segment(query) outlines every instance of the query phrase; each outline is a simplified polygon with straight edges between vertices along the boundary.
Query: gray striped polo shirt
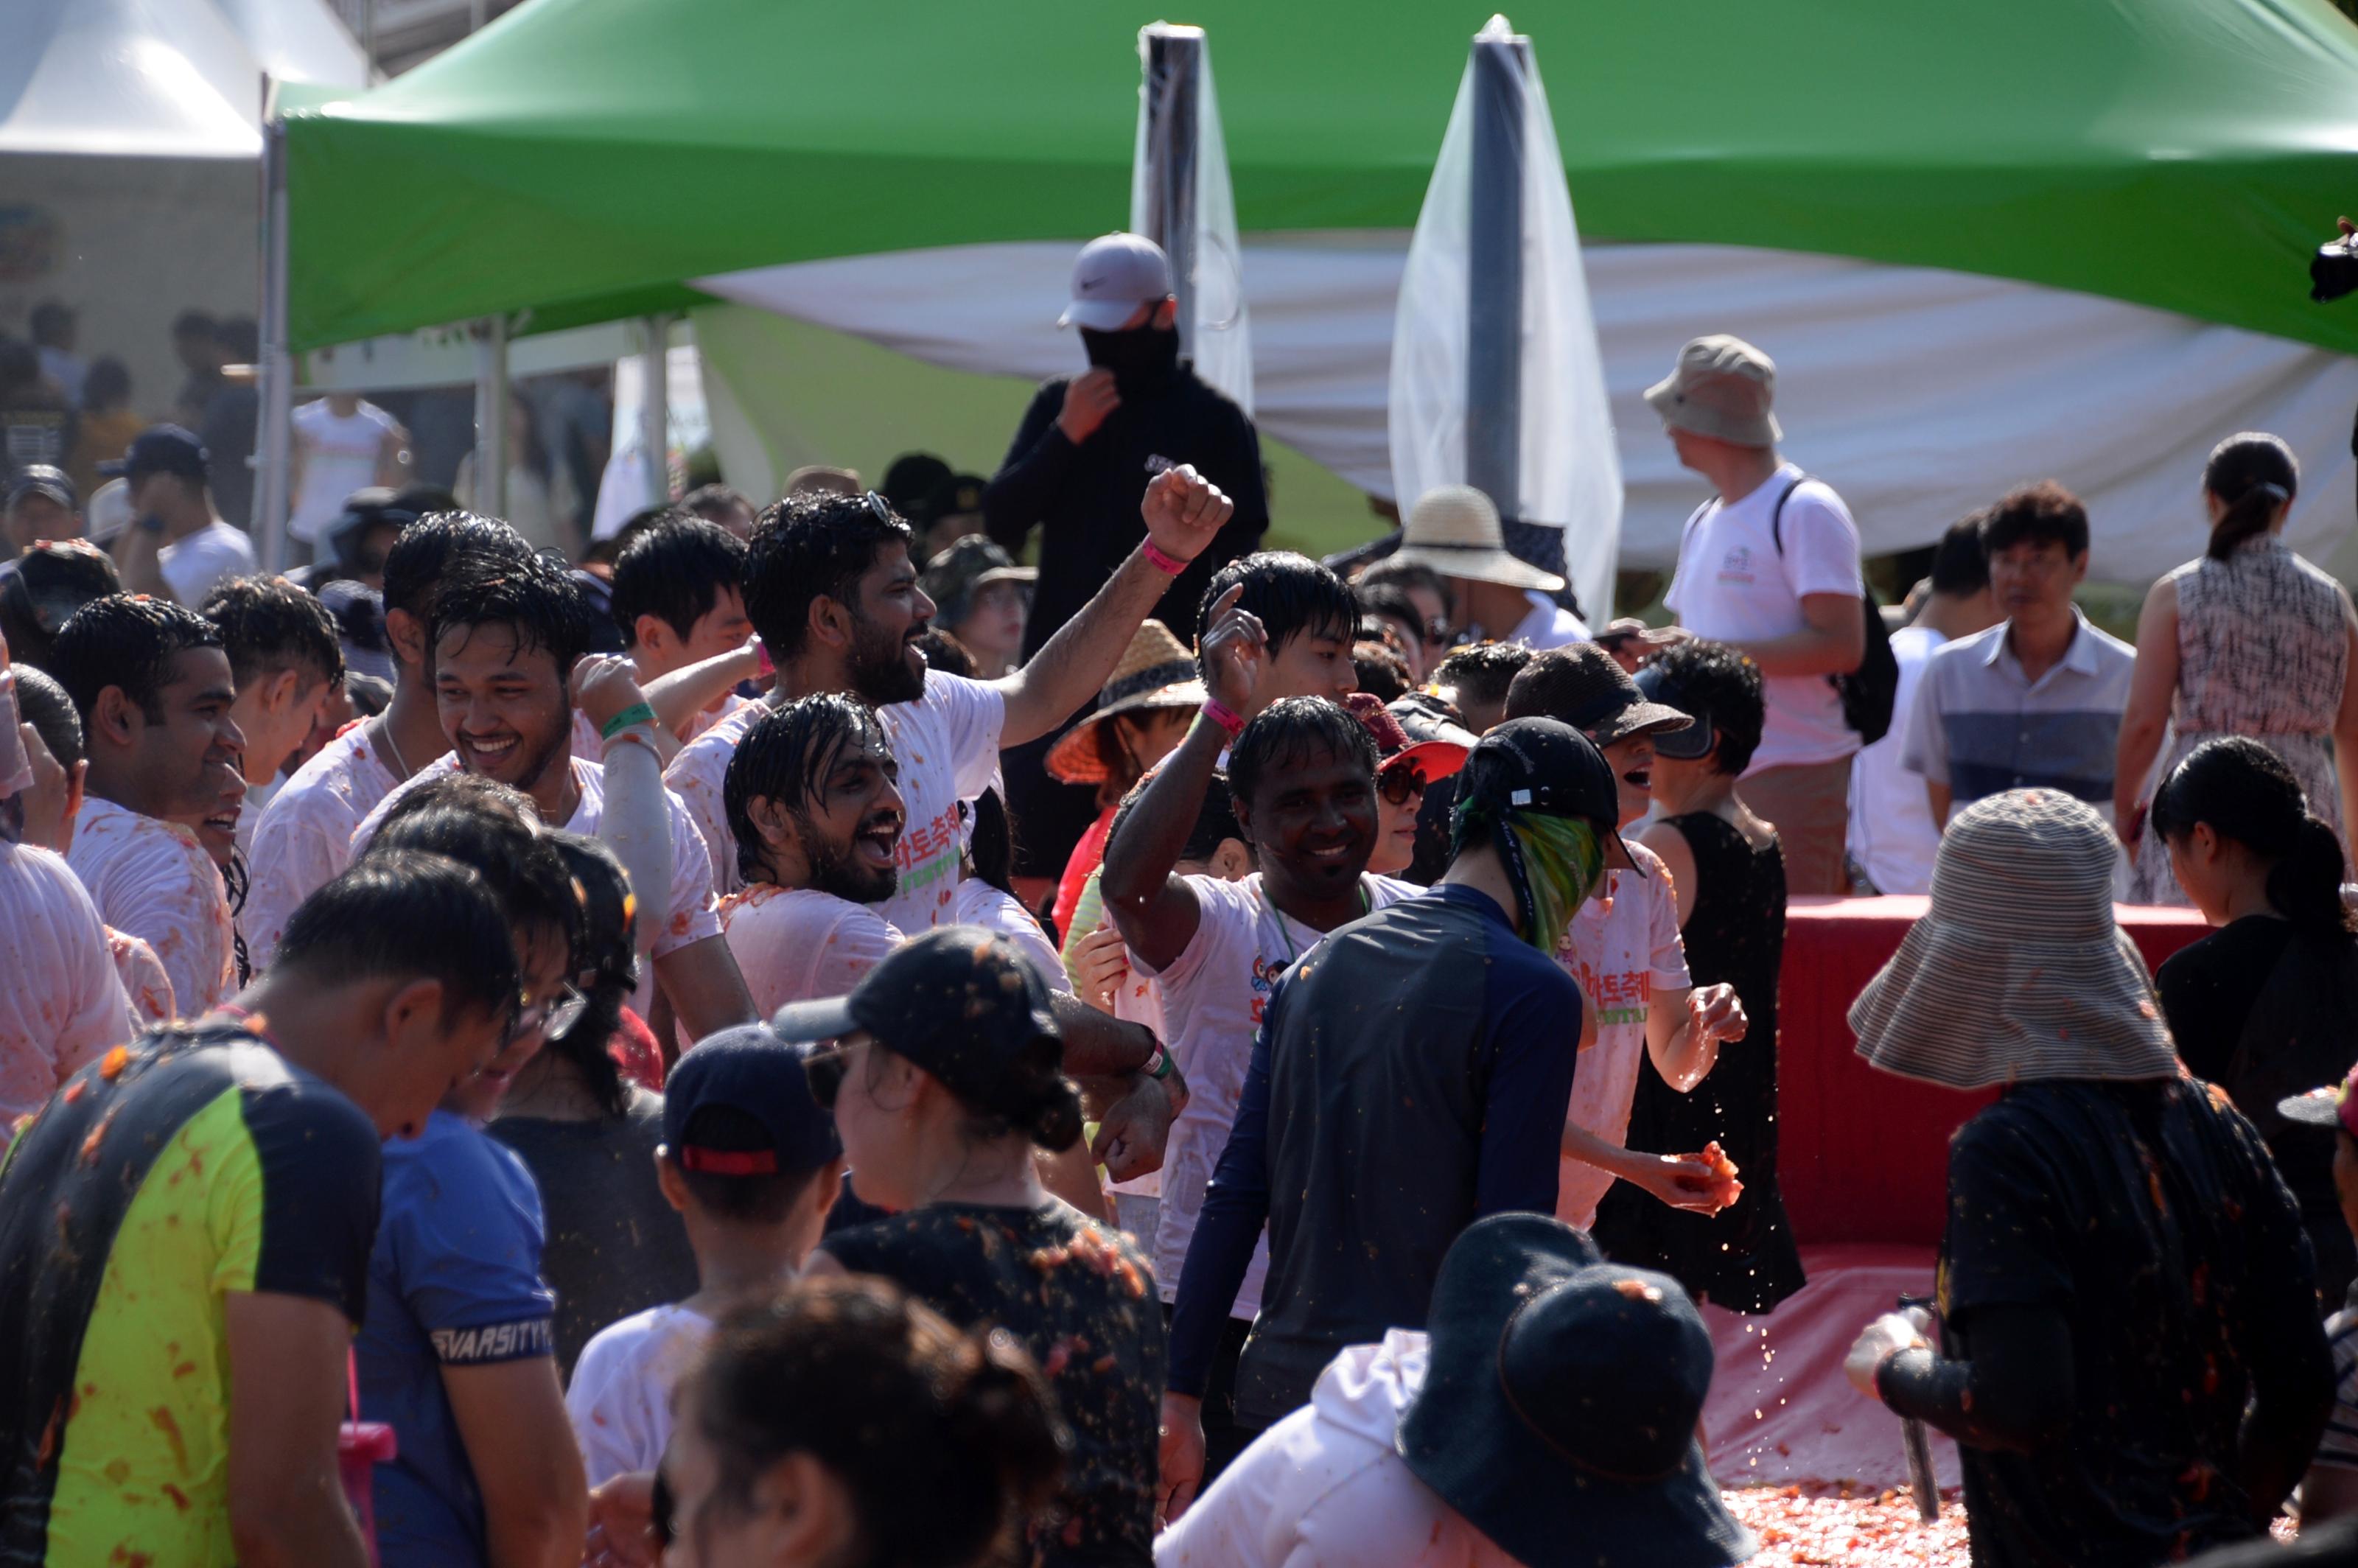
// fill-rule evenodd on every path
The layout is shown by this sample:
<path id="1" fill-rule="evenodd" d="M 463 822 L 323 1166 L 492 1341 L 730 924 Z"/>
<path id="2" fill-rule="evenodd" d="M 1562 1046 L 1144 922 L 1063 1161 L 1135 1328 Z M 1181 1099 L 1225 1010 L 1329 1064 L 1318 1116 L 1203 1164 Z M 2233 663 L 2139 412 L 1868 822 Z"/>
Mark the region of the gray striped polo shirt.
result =
<path id="1" fill-rule="evenodd" d="M 2008 622 L 1936 649 L 1917 688 L 1901 758 L 1905 768 L 1952 788 L 1953 809 L 2013 788 L 2045 787 L 2064 791 L 2113 817 L 2116 744 L 2135 663 L 2135 648 L 2090 624 L 2074 608 L 2077 632 L 2064 657 L 2035 682 L 2029 681 L 2007 641 Z"/>

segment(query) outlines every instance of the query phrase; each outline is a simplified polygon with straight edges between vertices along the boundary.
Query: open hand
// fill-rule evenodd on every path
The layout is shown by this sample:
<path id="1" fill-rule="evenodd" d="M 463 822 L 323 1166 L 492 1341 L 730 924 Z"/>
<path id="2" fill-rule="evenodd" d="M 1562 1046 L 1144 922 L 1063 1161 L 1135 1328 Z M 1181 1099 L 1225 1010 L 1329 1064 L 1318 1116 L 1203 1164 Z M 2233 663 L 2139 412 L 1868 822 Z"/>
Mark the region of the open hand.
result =
<path id="1" fill-rule="evenodd" d="M 636 670 L 631 660 L 622 655 L 591 654 L 583 656 L 575 666 L 569 684 L 573 703 L 600 732 L 609 721 L 630 707 L 646 700 L 636 681 Z"/>
<path id="2" fill-rule="evenodd" d="M 1145 490 L 1140 509 L 1151 541 L 1163 552 L 1180 562 L 1193 561 L 1210 543 L 1234 513 L 1234 503 L 1224 492 L 1187 464 L 1159 473 Z"/>
<path id="3" fill-rule="evenodd" d="M 1258 694 L 1268 668 L 1269 652 L 1266 630 L 1259 617 L 1238 607 L 1244 584 L 1233 584 L 1212 607 L 1211 626 L 1203 637 L 1201 654 L 1211 697 L 1241 719 L 1249 719 L 1261 706 Z"/>
<path id="4" fill-rule="evenodd" d="M 1086 442 L 1120 402 L 1112 371 L 1099 367 L 1086 372 L 1067 382 L 1057 423 L 1067 438 L 1076 445 Z"/>

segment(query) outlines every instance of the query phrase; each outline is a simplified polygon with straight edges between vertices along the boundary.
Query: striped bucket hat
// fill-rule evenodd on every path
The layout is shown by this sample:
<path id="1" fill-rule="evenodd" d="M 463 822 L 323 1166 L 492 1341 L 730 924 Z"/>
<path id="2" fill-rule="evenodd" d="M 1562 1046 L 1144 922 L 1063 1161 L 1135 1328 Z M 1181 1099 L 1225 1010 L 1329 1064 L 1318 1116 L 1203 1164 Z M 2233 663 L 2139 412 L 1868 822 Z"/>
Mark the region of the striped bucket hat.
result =
<path id="1" fill-rule="evenodd" d="M 2112 896 L 2117 843 L 2111 828 L 2088 806 L 2055 790 L 2018 790 L 1980 800 L 1952 820 L 1939 848 L 1929 913 L 1911 928 L 1893 957 L 1862 991 L 1847 1015 L 1862 1056 L 1881 1071 L 1965 1090 L 2039 1079 L 2138 1080 L 2178 1076 L 2181 1069 L 2141 956 L 2116 925 Z"/>

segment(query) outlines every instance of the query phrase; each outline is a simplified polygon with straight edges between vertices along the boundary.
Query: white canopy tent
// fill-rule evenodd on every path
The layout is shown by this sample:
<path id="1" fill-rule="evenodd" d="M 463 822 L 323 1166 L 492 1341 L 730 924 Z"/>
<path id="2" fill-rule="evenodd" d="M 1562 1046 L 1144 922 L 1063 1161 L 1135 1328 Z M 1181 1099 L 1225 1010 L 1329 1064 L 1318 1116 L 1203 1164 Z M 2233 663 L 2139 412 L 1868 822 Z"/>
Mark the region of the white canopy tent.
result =
<path id="1" fill-rule="evenodd" d="M 1620 554 L 1625 568 L 1669 566 L 1682 523 L 1705 494 L 1699 480 L 1679 469 L 1640 395 L 1691 335 L 1732 330 L 1766 348 L 1779 363 L 1779 408 L 1790 457 L 1838 485 L 1856 515 L 1870 555 L 1926 544 L 1949 524 L 2017 482 L 2054 476 L 2087 500 L 2094 530 L 2093 578 L 2137 584 L 2199 553 L 2207 529 L 2197 493 L 2201 460 L 2216 440 L 2244 428 L 2272 429 L 2294 445 L 2305 471 L 2288 536 L 2297 548 L 2352 576 L 2352 409 L 2358 405 L 2358 362 L 2307 345 L 2095 297 L 1987 276 L 1736 246 L 1588 244 L 1584 254 L 1628 497 Z M 1386 380 L 1408 233 L 1247 237 L 1242 269 L 1252 315 L 1257 416 L 1263 428 L 1378 496 L 1392 494 Z M 698 287 L 729 300 L 842 330 L 951 369 L 1036 377 L 1076 369 L 1075 345 L 1054 327 L 1079 241 L 976 245 L 806 263 L 698 279 Z M 729 423 L 716 421 L 724 468 L 738 470 Z M 766 401 L 719 388 L 721 401 Z"/>

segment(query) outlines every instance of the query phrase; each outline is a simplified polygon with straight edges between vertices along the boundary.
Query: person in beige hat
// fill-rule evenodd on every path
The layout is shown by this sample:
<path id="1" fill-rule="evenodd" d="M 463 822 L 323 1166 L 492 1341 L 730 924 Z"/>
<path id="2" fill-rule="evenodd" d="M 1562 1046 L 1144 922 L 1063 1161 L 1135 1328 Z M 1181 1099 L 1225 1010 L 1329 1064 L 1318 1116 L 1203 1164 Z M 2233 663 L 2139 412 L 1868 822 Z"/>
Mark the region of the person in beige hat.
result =
<path id="1" fill-rule="evenodd" d="M 2102 816 L 2064 792 L 2041 788 L 1985 797 L 1952 820 L 1937 857 L 1930 909 L 1850 1011 L 1860 1054 L 1881 1070 L 1956 1089 L 2004 1089 L 1952 1140 L 1936 1325 L 1920 1314 L 1889 1314 L 1867 1326 L 1844 1363 L 1859 1390 L 1959 1440 L 1975 1563 L 2141 1565 L 2262 1534 L 2312 1453 L 2334 1395 L 2302 1218 L 2255 1128 L 2221 1094 L 2183 1073 L 2140 957 L 2116 925 L 2112 898 L 2115 838 Z"/>
<path id="2" fill-rule="evenodd" d="M 1562 578 L 1516 557 L 1506 549 L 1500 515 L 1490 496 L 1468 485 L 1444 485 L 1426 492 L 1412 508 L 1391 562 L 1422 564 L 1440 573 L 1448 586 L 1453 622 L 1476 641 L 1521 642 L 1537 650 L 1586 641 L 1590 630 L 1575 614 L 1558 606 L 1549 595 L 1565 586 Z"/>
<path id="3" fill-rule="evenodd" d="M 1765 676 L 1766 717 L 1762 740 L 1739 789 L 1748 807 L 1777 827 L 1785 849 L 1790 892 L 1803 894 L 1849 892 L 1844 862 L 1851 758 L 1860 746 L 1829 677 L 1857 671 L 1866 654 L 1858 532 L 1834 490 L 1779 456 L 1781 430 L 1772 411 L 1776 366 L 1763 351 L 1733 336 L 1713 334 L 1686 343 L 1671 375 L 1646 392 L 1683 465 L 1708 480 L 1715 494 L 1686 524 L 1667 602 L 1680 624 L 1644 635 L 1657 647 L 1689 634 L 1731 644 L 1755 660 Z M 1616 631 L 1644 632 L 1633 622 Z"/>
<path id="4" fill-rule="evenodd" d="M 1177 746 L 1207 696 L 1193 654 L 1159 620 L 1144 621 L 1100 692 L 1098 706 L 1049 748 L 1044 763 L 1048 774 L 1062 784 L 1096 786 L 1098 816 L 1074 850 L 1059 881 L 1053 914 L 1057 931 L 1069 933 L 1074 908 L 1090 873 L 1099 866 L 1114 814 L 1123 797 Z"/>

